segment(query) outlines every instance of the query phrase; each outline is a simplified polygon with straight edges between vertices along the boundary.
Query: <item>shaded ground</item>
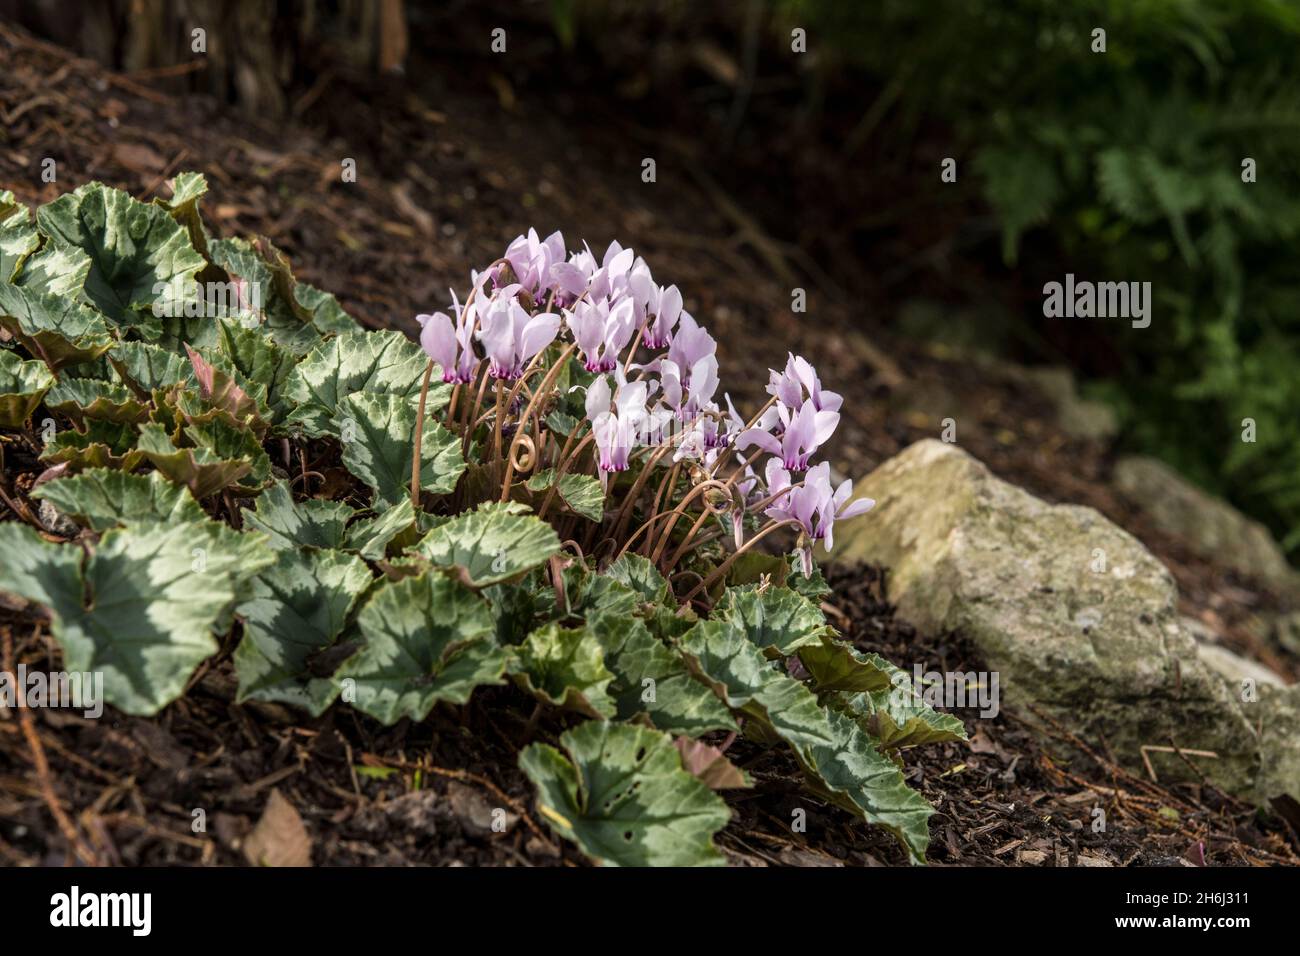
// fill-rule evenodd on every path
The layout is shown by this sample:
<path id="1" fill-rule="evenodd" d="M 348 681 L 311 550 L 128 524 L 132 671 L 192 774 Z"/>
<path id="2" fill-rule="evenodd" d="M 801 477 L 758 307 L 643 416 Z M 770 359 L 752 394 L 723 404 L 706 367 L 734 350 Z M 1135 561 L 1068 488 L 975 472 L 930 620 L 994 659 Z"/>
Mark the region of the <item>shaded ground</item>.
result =
<path id="1" fill-rule="evenodd" d="M 1277 596 L 1225 573 L 1146 525 L 1110 487 L 1107 449 L 1063 434 L 1044 395 L 991 377 L 968 362 L 887 333 L 863 312 L 897 281 L 828 275 L 746 215 L 747 204 L 709 174 L 681 137 L 662 135 L 657 184 L 639 180 L 648 132 L 604 113 L 591 123 L 566 123 L 564 104 L 530 103 L 506 83 L 446 91 L 358 88 L 341 79 L 299 102 L 303 122 L 273 128 L 196 99 L 173 99 L 0 26 L 0 184 L 33 205 L 96 178 L 148 199 L 179 169 L 201 170 L 212 186 L 207 215 L 221 235 L 261 233 L 287 251 L 300 278 L 336 293 L 346 308 L 371 327 L 415 328 L 413 314 L 446 306 L 448 285 L 463 291 L 470 268 L 486 265 L 528 224 L 602 249 L 611 238 L 635 245 L 661 280 L 679 284 L 690 308 L 717 336 L 724 383 L 742 405 L 760 396 L 766 369 L 795 349 L 818 365 L 824 382 L 846 395 L 845 418 L 831 452 L 843 474 L 861 474 L 917 439 L 937 435 L 946 407 L 961 407 L 960 443 L 1002 476 L 1048 499 L 1090 504 L 1138 535 L 1174 571 L 1183 592 L 1183 611 L 1208 622 L 1228 643 L 1295 677 L 1295 659 L 1278 659 L 1248 625 L 1252 614 L 1277 606 Z M 525 739 L 554 739 L 562 724 L 527 725 L 532 703 L 510 688 L 480 691 L 464 710 L 439 710 L 425 724 L 386 729 L 352 712 L 332 712 L 315 725 L 274 707 L 234 705 L 228 646 L 183 699 L 154 720 L 114 716 L 92 722 L 42 710 L 33 723 L 59 801 L 79 828 L 83 854 L 111 863 L 241 862 L 241 843 L 277 788 L 306 822 L 316 863 L 578 863 L 537 821 L 514 755 Z M 1284 832 L 1258 822 L 1252 809 L 1197 786 L 1170 791 L 1124 775 L 1101 758 L 1060 765 L 1008 716 L 982 722 L 964 713 L 974 743 L 921 748 L 908 754 L 909 771 L 934 805 L 931 860 L 942 863 L 1163 863 L 1180 857 L 1213 863 L 1297 862 Z M 737 863 L 902 862 L 887 836 L 798 795 L 793 765 L 741 743 L 730 754 L 754 773 L 756 790 L 727 794 L 737 817 L 719 840 Z M 0 718 L 0 856 L 12 863 L 60 862 L 68 855 L 33 769 L 33 751 L 17 720 Z M 891 618 L 874 571 L 838 575 L 833 605 L 845 636 L 896 660 L 932 660 L 947 670 L 982 670 L 959 638 L 928 642 Z M 0 610 L 20 661 L 46 660 L 52 651 L 31 621 Z M 496 806 L 518 817 L 503 838 L 482 826 Z M 20 501 L 31 474 L 5 473 L 4 492 Z M 788 824 L 796 804 L 808 808 L 808 833 L 792 835 Z M 809 289 L 809 313 L 791 312 L 791 287 Z M 358 182 L 340 182 L 342 158 L 358 159 Z M 44 157 L 58 162 L 58 183 L 39 182 Z M 207 834 L 190 829 L 195 807 L 207 810 Z M 1094 806 L 1106 812 L 1106 832 L 1092 832 Z"/>
<path id="2" fill-rule="evenodd" d="M 111 713 L 98 721 L 52 710 L 36 711 L 34 725 L 60 801 L 76 824 L 85 854 L 101 862 L 123 865 L 243 864 L 243 848 L 275 789 L 285 796 L 303 820 L 317 865 L 582 865 L 581 854 L 552 836 L 532 812 L 531 788 L 516 766 L 517 751 L 532 739 L 553 743 L 571 720 L 552 714 L 530 727 L 533 700 L 512 687 L 480 689 L 465 708 L 440 707 L 424 723 L 385 727 L 349 709 L 335 708 L 314 723 L 278 705 L 234 705 L 233 643 L 198 677 L 188 694 L 153 720 Z M 1012 717 L 980 718 L 974 711 L 956 711 L 966 723 L 972 744 L 928 746 L 906 751 L 909 779 L 933 803 L 931 862 L 971 865 L 1166 865 L 1183 860 L 1214 865 L 1298 863 L 1283 823 L 1262 823 L 1253 808 L 1199 785 L 1167 789 L 1130 776 L 1099 757 L 1054 758 Z M 731 862 L 742 865 L 903 865 L 905 857 L 889 835 L 805 795 L 795 763 L 780 751 L 759 749 L 740 740 L 727 753 L 754 778 L 754 789 L 724 792 L 735 815 L 718 840 Z M 982 663 L 959 638 L 929 641 L 893 618 L 893 609 L 881 599 L 882 574 L 870 567 L 835 574 L 831 613 L 858 647 L 901 660 L 923 660 L 942 670 L 982 671 Z M 17 865 L 67 863 L 68 845 L 53 828 L 18 720 L 0 720 L 0 856 Z M 16 658 L 34 665 L 48 658 L 50 645 L 35 634 L 17 642 Z M 793 810 L 806 810 L 806 832 L 792 832 Z M 492 815 L 505 810 L 506 832 L 492 832 Z M 206 833 L 192 830 L 196 807 L 204 809 Z M 1100 809 L 1106 829 L 1093 831 Z"/>

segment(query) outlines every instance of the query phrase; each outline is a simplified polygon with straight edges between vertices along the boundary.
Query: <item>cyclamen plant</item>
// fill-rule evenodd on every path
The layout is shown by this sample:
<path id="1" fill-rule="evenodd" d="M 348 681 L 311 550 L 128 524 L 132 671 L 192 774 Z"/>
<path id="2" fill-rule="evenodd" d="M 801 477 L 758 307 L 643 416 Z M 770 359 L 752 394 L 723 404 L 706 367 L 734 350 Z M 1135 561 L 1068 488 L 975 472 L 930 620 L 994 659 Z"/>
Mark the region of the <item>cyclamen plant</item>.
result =
<path id="1" fill-rule="evenodd" d="M 551 734 L 560 747 L 534 740 L 518 754 L 547 825 L 594 860 L 619 864 L 720 864 L 714 837 L 731 816 L 718 791 L 753 784 L 726 756 L 731 745 L 781 749 L 816 797 L 893 833 L 913 862 L 924 862 L 931 808 L 900 772 L 905 747 L 965 737 L 961 722 L 924 706 L 901 669 L 840 639 L 819 604 L 829 592 L 813 560 L 816 545 L 832 548 L 835 522 L 871 508 L 815 457 L 837 427 L 841 401 L 799 356 L 769 374 L 767 402 L 744 417 L 721 387 L 715 340 L 629 248 L 568 252 L 560 235 L 521 235 L 442 312 L 420 316 L 420 346 L 396 331 L 364 331 L 329 293 L 295 280 L 284 256 L 268 242 L 213 237 L 201 219 L 204 177 L 188 172 L 171 181 L 172 198 L 147 204 L 93 182 L 32 211 L 0 191 L 0 465 L 18 470 L 0 525 L 0 592 L 21 598 L 46 624 L 68 671 L 101 674 L 104 701 L 127 714 L 153 715 L 187 692 L 202 667 L 233 670 L 236 703 L 268 701 L 318 715 L 349 706 L 384 724 L 425 721 L 436 707 L 465 707 L 479 688 L 513 684 L 534 712 L 519 723 Z M 780 532 L 790 536 L 796 556 L 769 553 Z"/>
<path id="2" fill-rule="evenodd" d="M 419 315 L 421 343 L 430 360 L 421 393 L 418 422 L 424 422 L 430 377 L 440 369 L 443 382 L 454 386 L 443 423 L 470 444 L 476 427 L 492 428 L 480 461 L 500 482 L 500 502 L 510 501 L 525 473 L 546 469 L 556 482 L 570 474 L 598 475 L 606 497 L 604 514 L 574 542 L 610 562 L 630 552 L 648 557 L 675 585 L 680 576 L 698 580 L 682 587 L 682 600 L 690 602 L 724 577 L 739 557 L 782 528 L 794 530 L 802 574 L 812 576 L 814 546 L 832 547 L 834 521 L 864 513 L 875 504 L 869 499 L 851 500 L 851 481 L 832 488 L 829 463 L 811 461 L 836 431 L 842 399 L 823 387 L 812 364 L 791 354 L 783 371 L 770 370 L 767 403 L 745 422 L 725 394 L 726 414 L 718 406 L 719 370 L 716 339 L 686 310 L 676 285 L 658 286 L 644 260 L 614 241 L 599 261 L 587 246 L 569 255 L 559 231 L 542 240 L 532 228 L 511 243 L 503 256 L 473 278 L 463 306 L 452 292 L 451 314 Z M 706 574 L 679 571 L 679 562 L 692 548 L 724 537 L 708 519 L 726 520 L 735 549 Z M 548 427 L 548 414 L 567 405 L 565 390 L 585 392 L 583 420 L 573 427 Z M 412 504 L 419 506 L 421 425 L 416 426 L 411 486 Z M 483 409 L 489 383 L 494 395 L 491 409 Z M 553 496 L 547 496 L 539 513 L 545 516 Z M 618 479 L 638 464 L 635 478 Z"/>

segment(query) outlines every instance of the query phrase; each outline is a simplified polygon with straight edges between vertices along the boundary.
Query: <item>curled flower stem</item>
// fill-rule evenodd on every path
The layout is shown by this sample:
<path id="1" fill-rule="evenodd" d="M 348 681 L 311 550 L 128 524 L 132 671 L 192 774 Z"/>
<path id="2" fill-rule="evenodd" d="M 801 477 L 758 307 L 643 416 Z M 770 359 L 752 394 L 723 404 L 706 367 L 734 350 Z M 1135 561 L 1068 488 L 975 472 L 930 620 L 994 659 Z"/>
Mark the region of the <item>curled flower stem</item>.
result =
<path id="1" fill-rule="evenodd" d="M 520 426 L 514 434 L 507 459 L 506 472 L 503 480 L 501 502 L 508 501 L 513 476 L 515 449 L 523 437 L 523 428 L 541 397 L 547 393 L 554 380 L 565 365 L 576 348 L 576 344 L 570 344 L 562 353 L 550 369 L 540 385 L 532 395 L 528 405 L 520 419 Z M 516 392 L 512 391 L 512 398 Z"/>
<path id="2" fill-rule="evenodd" d="M 657 565 L 661 558 L 663 552 L 667 546 L 677 522 L 685 512 L 688 505 L 696 498 L 711 490 L 718 489 L 725 490 L 725 485 L 719 481 L 709 479 L 693 487 L 683 498 L 676 508 L 667 513 L 671 521 L 660 534 L 657 544 L 649 559 Z"/>

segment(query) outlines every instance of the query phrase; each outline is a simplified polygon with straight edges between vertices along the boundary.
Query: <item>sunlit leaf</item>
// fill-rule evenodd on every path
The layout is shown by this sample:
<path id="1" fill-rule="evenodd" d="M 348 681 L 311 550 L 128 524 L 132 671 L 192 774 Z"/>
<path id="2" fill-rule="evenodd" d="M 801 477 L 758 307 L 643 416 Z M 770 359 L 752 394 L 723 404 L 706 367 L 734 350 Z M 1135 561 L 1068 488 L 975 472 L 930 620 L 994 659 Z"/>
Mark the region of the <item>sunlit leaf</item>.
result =
<path id="1" fill-rule="evenodd" d="M 356 708 L 389 725 L 404 716 L 421 721 L 439 700 L 463 705 L 477 686 L 502 683 L 508 655 L 492 640 L 493 622 L 487 604 L 469 589 L 445 575 L 432 572 L 384 584 L 362 608 L 357 621 L 365 643 L 359 651 L 340 666 L 334 678 L 347 700 L 354 692 Z"/>
<path id="2" fill-rule="evenodd" d="M 57 244 L 80 249 L 91 258 L 91 266 L 85 281 L 86 298 L 113 323 L 129 328 L 137 328 L 148 338 L 157 337 L 158 322 L 150 312 L 158 299 L 167 299 L 175 285 L 188 286 L 205 261 L 191 246 L 187 232 L 161 208 L 137 201 L 124 192 L 91 182 L 37 209 L 38 228 Z"/>
<path id="3" fill-rule="evenodd" d="M 575 844 L 592 859 L 611 866 L 681 866 L 720 865 L 724 862 L 713 843 L 713 835 L 728 822 L 730 814 L 725 803 L 682 767 L 679 753 L 668 736 L 653 729 L 623 724 L 589 721 L 560 735 L 563 752 L 545 744 L 532 744 L 520 754 L 519 765 L 538 789 L 538 811 L 556 833 Z"/>
<path id="4" fill-rule="evenodd" d="M 416 407 L 410 399 L 398 395 L 357 392 L 342 399 L 338 413 L 339 431 L 343 447 L 342 460 L 345 467 L 374 490 L 377 503 L 393 506 L 408 497 L 413 462 Z M 459 437 L 441 425 L 431 416 L 426 416 L 421 451 L 420 485 L 423 490 L 438 494 L 447 494 L 454 490 L 465 465 Z"/>
<path id="5" fill-rule="evenodd" d="M 51 632 L 63 651 L 65 668 L 72 672 L 102 672 L 105 700 L 130 714 L 151 715 L 181 694 L 195 668 L 218 649 L 210 630 L 238 598 L 244 581 L 274 559 L 274 552 L 257 550 L 257 539 L 208 522 L 171 525 L 155 523 L 108 531 L 83 565 L 81 548 L 71 545 L 55 548 L 23 524 L 0 522 L 0 550 L 7 558 L 0 566 L 0 589 L 46 606 L 52 617 Z"/>
<path id="6" fill-rule="evenodd" d="M 533 632 L 518 648 L 510 667 L 511 673 L 522 688 L 546 703 L 598 718 L 614 716 L 616 707 L 606 690 L 615 676 L 605 667 L 602 643 L 586 628 L 564 628 L 552 623 Z"/>
<path id="7" fill-rule="evenodd" d="M 37 361 L 25 361 L 11 351 L 0 349 L 0 427 L 20 427 L 31 415 L 54 383 L 54 377 L 44 363 Z"/>
<path id="8" fill-rule="evenodd" d="M 479 506 L 475 511 L 463 513 L 435 528 L 413 550 L 430 561 L 435 567 L 461 570 L 468 584 L 481 587 L 506 581 L 544 563 L 549 558 L 560 551 L 560 541 L 551 526 L 533 516 L 519 513 L 517 505 L 490 503 Z"/>
<path id="9" fill-rule="evenodd" d="M 145 455 L 135 446 L 140 434 L 133 424 L 88 420 L 83 431 L 70 428 L 58 430 L 42 451 L 41 459 L 50 464 L 68 463 L 75 470 L 91 468 L 109 468 L 132 472 L 140 463 Z"/>
<path id="10" fill-rule="evenodd" d="M 291 422 L 301 424 L 310 436 L 339 436 L 337 419 L 343 399 L 354 393 L 363 392 L 370 398 L 384 393 L 417 399 L 428 360 L 419 347 L 400 333 L 386 331 L 368 332 L 358 331 L 340 335 L 316 346 L 294 369 L 287 386 L 287 396 L 299 405 L 289 418 Z M 447 402 L 451 389 L 436 379 L 430 390 L 426 410 L 430 417 Z"/>
<path id="11" fill-rule="evenodd" d="M 233 657 L 239 682 L 238 699 L 272 701 L 300 706 L 314 716 L 323 712 L 340 692 L 324 654 L 342 633 L 352 606 L 374 578 L 361 558 L 329 550 L 281 550 L 276 563 L 259 574 L 253 582 L 251 599 L 240 605 L 237 612 L 244 622 L 244 636 Z"/>
<path id="12" fill-rule="evenodd" d="M 0 325 L 34 356 L 44 361 L 53 372 L 65 366 L 88 362 L 108 351 L 114 341 L 108 325 L 100 314 L 78 303 L 74 297 L 41 292 L 0 283 Z"/>
<path id="13" fill-rule="evenodd" d="M 149 407 L 126 387 L 92 379 L 69 378 L 65 376 L 45 396 L 45 404 L 52 410 L 66 415 L 79 425 L 86 417 L 113 422 L 140 423 L 148 417 Z"/>
<path id="14" fill-rule="evenodd" d="M 714 730 L 736 730 L 737 726 L 727 707 L 709 686 L 692 676 L 679 654 L 650 633 L 643 621 L 631 615 L 604 613 L 591 619 L 588 626 L 604 648 L 606 664 L 616 677 L 608 690 L 616 701 L 618 718 L 626 720 L 644 712 L 658 729 L 676 734 L 701 734 Z"/>
<path id="15" fill-rule="evenodd" d="M 157 468 L 171 480 L 186 486 L 197 499 L 202 499 L 233 485 L 252 471 L 252 458 L 247 454 L 229 458 L 209 447 L 177 447 L 161 425 L 150 423 L 141 427 L 138 447 L 140 452 Z"/>
<path id="16" fill-rule="evenodd" d="M 782 587 L 748 585 L 728 588 L 713 616 L 718 619 L 732 621 L 745 631 L 751 642 L 771 656 L 788 656 L 806 645 L 821 643 L 823 636 L 830 630 L 820 609 L 801 595 Z"/>
<path id="17" fill-rule="evenodd" d="M 589 475 L 565 472 L 558 480 L 558 496 L 572 511 L 592 521 L 600 521 L 603 516 L 605 493 L 599 480 Z M 527 483 L 527 488 L 534 492 L 544 492 L 556 485 L 555 469 L 545 469 L 532 476 Z"/>
<path id="18" fill-rule="evenodd" d="M 103 532 L 114 526 L 154 520 L 172 524 L 203 520 L 207 517 L 185 487 L 171 483 L 158 472 L 142 475 L 95 467 L 74 476 L 63 477 L 38 486 L 32 493 L 33 497 L 50 501 L 58 510 L 75 518 L 94 531 Z"/>

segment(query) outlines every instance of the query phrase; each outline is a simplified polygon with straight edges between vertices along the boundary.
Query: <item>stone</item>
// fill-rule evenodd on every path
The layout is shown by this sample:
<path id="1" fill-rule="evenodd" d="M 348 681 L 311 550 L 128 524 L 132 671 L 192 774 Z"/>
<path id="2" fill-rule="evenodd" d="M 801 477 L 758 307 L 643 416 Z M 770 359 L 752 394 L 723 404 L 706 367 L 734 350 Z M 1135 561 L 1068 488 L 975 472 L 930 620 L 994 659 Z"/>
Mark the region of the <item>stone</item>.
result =
<path id="1" fill-rule="evenodd" d="M 1241 656 L 1220 645 L 1214 644 L 1199 644 L 1198 651 L 1200 658 L 1226 681 L 1231 691 L 1239 694 L 1244 681 L 1251 681 L 1256 687 L 1266 685 L 1277 687 L 1285 686 L 1283 679 L 1270 669 L 1257 662 Z"/>
<path id="2" fill-rule="evenodd" d="M 1257 791 L 1258 797 L 1262 802 L 1284 795 L 1300 800 L 1300 685 L 1285 687 L 1266 685 L 1259 687 L 1259 700 L 1257 704 L 1244 704 L 1248 719 L 1254 712 L 1251 708 L 1258 707 L 1258 726 L 1260 730 L 1262 759 Z"/>
<path id="3" fill-rule="evenodd" d="M 1116 463 L 1112 477 L 1114 485 L 1161 530 L 1182 540 L 1200 557 L 1288 593 L 1296 593 L 1300 575 L 1288 563 L 1283 552 L 1264 525 L 1249 518 L 1227 503 L 1195 486 L 1167 465 L 1153 458 L 1133 456 L 1122 458 Z"/>
<path id="4" fill-rule="evenodd" d="M 1300 611 L 1296 611 L 1278 615 L 1269 622 L 1269 637 L 1280 647 L 1293 654 L 1300 656 Z"/>
<path id="5" fill-rule="evenodd" d="M 901 617 L 928 634 L 960 632 L 974 643 L 999 677 L 1003 706 L 1040 725 L 1035 709 L 1096 747 L 1104 742 L 1125 765 L 1142 773 L 1142 746 L 1169 746 L 1215 752 L 1217 758 L 1197 758 L 1203 772 L 1227 791 L 1250 796 L 1260 769 L 1259 739 L 1224 680 L 1198 656 L 1196 642 L 1178 625 L 1176 586 L 1168 570 L 1135 539 L 1089 507 L 1048 504 L 994 476 L 984 465 L 958 447 L 931 439 L 916 443 L 883 464 L 855 486 L 855 495 L 877 499 L 873 511 L 836 526 L 834 560 L 871 562 L 888 568 L 888 595 Z M 1176 755 L 1153 752 L 1149 756 L 1162 781 L 1188 778 L 1192 772 Z M 907 670 L 936 662 L 897 662 Z"/>
<path id="6" fill-rule="evenodd" d="M 1118 417 L 1112 407 L 1104 403 L 1080 397 L 1072 370 L 1062 367 L 1024 369 L 1024 378 L 1046 395 L 1055 405 L 1058 424 L 1065 433 L 1071 437 L 1086 440 L 1109 442 L 1117 436 L 1119 429 Z"/>

